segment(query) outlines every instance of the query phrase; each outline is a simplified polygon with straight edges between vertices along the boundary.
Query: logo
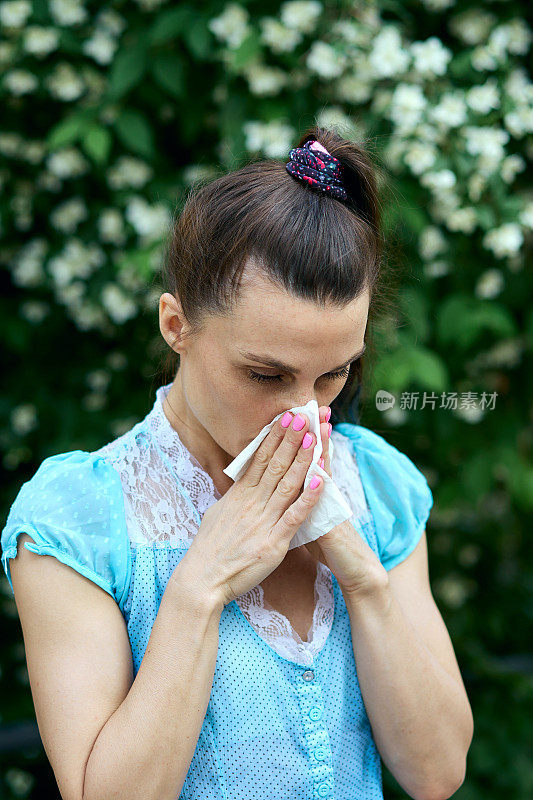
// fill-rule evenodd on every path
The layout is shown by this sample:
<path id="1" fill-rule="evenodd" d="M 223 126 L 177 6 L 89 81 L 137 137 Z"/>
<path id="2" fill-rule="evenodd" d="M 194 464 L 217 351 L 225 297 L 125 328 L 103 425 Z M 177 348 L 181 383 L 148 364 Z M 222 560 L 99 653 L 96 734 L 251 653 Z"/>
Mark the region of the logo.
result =
<path id="1" fill-rule="evenodd" d="M 395 396 L 384 390 L 380 390 L 376 392 L 375 402 L 377 409 L 383 411 L 389 409 L 393 407 L 396 399 Z"/>

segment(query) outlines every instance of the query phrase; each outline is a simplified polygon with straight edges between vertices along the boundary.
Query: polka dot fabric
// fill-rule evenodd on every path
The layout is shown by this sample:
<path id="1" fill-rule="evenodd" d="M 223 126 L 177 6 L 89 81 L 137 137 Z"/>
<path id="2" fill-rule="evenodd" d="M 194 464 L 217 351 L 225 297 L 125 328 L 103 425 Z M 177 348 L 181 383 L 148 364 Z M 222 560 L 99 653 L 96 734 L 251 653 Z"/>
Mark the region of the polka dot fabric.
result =
<path id="1" fill-rule="evenodd" d="M 330 154 L 317 140 L 310 139 L 300 148 L 294 148 L 290 150 L 289 155 L 290 161 L 286 163 L 286 170 L 295 178 L 311 188 L 331 195 L 344 202 L 348 200 L 348 196 L 343 184 L 342 173 L 342 166 L 339 160 Z"/>
<path id="2" fill-rule="evenodd" d="M 332 574 L 333 616 L 326 638 L 305 664 L 281 655 L 258 631 L 235 600 L 223 608 L 219 629 L 219 643 L 210 700 L 179 800 L 319 800 L 324 797 L 339 800 L 383 800 L 380 756 L 375 744 L 358 680 L 348 612 L 337 580 Z M 122 610 L 131 646 L 135 678 L 139 670 L 167 583 L 193 539 L 185 535 L 149 539 L 129 516 L 118 460 L 126 460 L 134 474 L 141 456 L 133 444 L 142 442 L 151 464 L 154 458 L 147 417 L 126 434 L 95 453 L 73 451 L 45 459 L 31 480 L 22 486 L 12 506 L 1 538 L 3 567 L 10 582 L 9 559 L 16 556 L 17 536 L 26 530 L 35 540 L 34 552 L 52 555 L 111 593 Z M 333 430 L 347 437 L 357 461 L 369 510 L 354 520 L 354 527 L 389 569 L 408 555 L 420 538 L 431 503 L 431 494 L 422 475 L 407 457 L 365 427 L 342 423 Z M 190 473 L 181 462 L 174 465 L 174 493 L 187 503 L 176 506 L 188 521 L 185 505 L 191 506 L 190 487 L 198 484 L 196 468 Z M 200 492 L 196 495 L 208 507 L 215 500 Z M 170 529 L 176 527 L 164 506 Z M 140 471 L 144 487 L 148 473 Z M 350 459 L 343 462 L 350 469 Z"/>

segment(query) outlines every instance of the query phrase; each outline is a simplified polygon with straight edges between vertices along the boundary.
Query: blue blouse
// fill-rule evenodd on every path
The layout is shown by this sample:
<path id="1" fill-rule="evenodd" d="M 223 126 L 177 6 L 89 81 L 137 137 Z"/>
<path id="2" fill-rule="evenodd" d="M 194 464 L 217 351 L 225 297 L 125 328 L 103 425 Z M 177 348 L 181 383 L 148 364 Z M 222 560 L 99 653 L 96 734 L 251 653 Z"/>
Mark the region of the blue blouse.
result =
<path id="1" fill-rule="evenodd" d="M 332 575 L 334 602 L 333 622 L 323 645 L 307 666 L 280 655 L 252 626 L 235 600 L 223 608 L 219 629 L 219 645 L 211 694 L 201 731 L 179 800 L 318 800 L 325 797 L 340 800 L 383 800 L 380 760 L 359 686 L 348 612 L 337 579 Z M 123 614 L 129 637 L 136 677 L 166 585 L 188 546 L 188 541 L 143 543 L 127 533 L 123 485 L 110 453 L 126 452 L 134 438 L 137 447 L 153 447 L 144 419 L 119 440 L 120 448 L 90 452 L 76 450 L 46 458 L 31 479 L 20 487 L 1 535 L 2 564 L 12 590 L 9 560 L 17 555 L 17 536 L 25 530 L 35 541 L 24 545 L 34 553 L 52 555 L 98 585 L 114 598 Z M 351 521 L 388 571 L 412 553 L 424 530 L 433 500 L 427 481 L 409 458 L 364 426 L 340 423 L 333 430 L 345 439 L 357 463 L 369 513 Z M 191 506 L 184 474 L 175 473 L 175 490 Z M 202 516 L 196 511 L 198 526 Z"/>

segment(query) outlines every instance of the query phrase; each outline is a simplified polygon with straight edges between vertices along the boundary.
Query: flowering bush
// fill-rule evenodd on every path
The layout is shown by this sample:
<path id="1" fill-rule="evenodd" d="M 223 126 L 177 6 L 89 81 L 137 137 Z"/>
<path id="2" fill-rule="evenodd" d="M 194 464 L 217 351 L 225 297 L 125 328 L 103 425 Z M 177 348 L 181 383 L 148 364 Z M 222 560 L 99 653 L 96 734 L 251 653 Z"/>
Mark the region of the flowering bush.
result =
<path id="1" fill-rule="evenodd" d="M 403 271 L 396 302 L 383 312 L 373 331 L 378 353 L 367 373 L 361 420 L 413 457 L 427 475 L 436 500 L 428 529 L 432 585 L 460 658 L 477 722 L 467 780 L 458 796 L 475 800 L 508 790 L 516 800 L 526 800 L 533 776 L 519 732 L 521 717 L 500 711 L 496 683 L 502 681 L 515 701 L 532 700 L 525 662 L 516 655 L 531 649 L 525 633 L 524 589 L 532 580 L 531 565 L 524 564 L 523 520 L 533 507 L 529 358 L 532 349 L 531 274 L 526 268 L 533 230 L 533 192 L 525 174 L 532 155 L 533 87 L 528 70 L 532 36 L 522 2 L 459 4 L 451 0 L 408 0 L 402 3 L 295 0 L 256 7 L 249 3 L 172 4 L 166 0 L 118 0 L 105 6 L 80 0 L 0 1 L 0 93 L 4 119 L 0 136 L 0 259 L 4 272 L 4 371 L 11 385 L 0 404 L 2 466 L 11 486 L 3 495 L 6 510 L 20 484 L 48 454 L 79 448 L 92 449 L 128 429 L 149 409 L 145 380 L 153 378 L 161 342 L 157 321 L 161 256 L 176 205 L 191 184 L 240 166 L 249 156 L 285 159 L 303 129 L 314 122 L 369 145 L 388 193 L 383 209 L 386 228 Z M 11 766 L 4 779 L 15 797 L 38 796 L 25 772 Z M 381 389 L 391 398 L 387 411 L 376 408 L 372 397 Z M 17 718 L 20 700 L 14 697 L 3 721 Z M 472 400 L 483 392 L 496 400 L 492 407 Z"/>

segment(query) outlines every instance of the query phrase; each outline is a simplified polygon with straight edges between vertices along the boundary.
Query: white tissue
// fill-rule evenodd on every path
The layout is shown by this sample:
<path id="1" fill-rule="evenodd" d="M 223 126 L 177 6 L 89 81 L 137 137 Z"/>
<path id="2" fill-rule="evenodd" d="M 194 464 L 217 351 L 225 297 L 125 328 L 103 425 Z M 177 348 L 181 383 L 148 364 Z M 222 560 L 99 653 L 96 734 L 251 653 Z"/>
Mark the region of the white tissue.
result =
<path id="1" fill-rule="evenodd" d="M 304 480 L 305 489 L 314 474 L 319 475 L 324 481 L 319 500 L 302 524 L 298 528 L 289 545 L 289 550 L 315 540 L 352 516 L 353 512 L 333 480 L 318 464 L 323 451 L 320 430 L 320 421 L 318 404 L 316 400 L 311 400 L 304 406 L 298 406 L 290 409 L 291 413 L 303 412 L 308 416 L 310 423 L 309 430 L 315 434 L 317 440 L 313 452 L 312 460 Z M 276 421 L 286 412 L 284 411 L 275 417 L 260 432 L 235 458 L 223 471 L 234 480 L 238 480 L 245 470 L 251 458 Z M 330 437 L 329 444 L 330 465 L 333 457 L 333 443 Z"/>

